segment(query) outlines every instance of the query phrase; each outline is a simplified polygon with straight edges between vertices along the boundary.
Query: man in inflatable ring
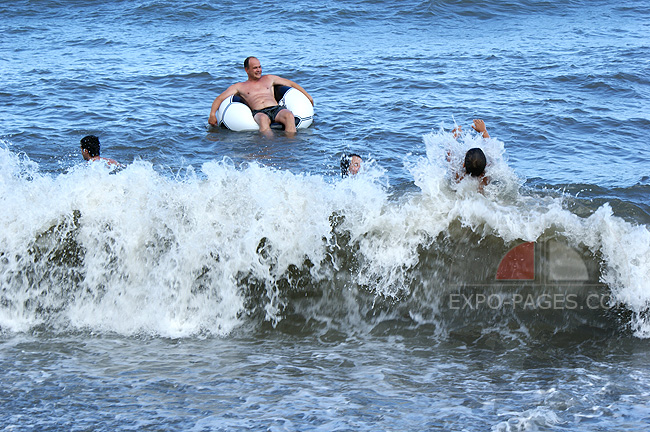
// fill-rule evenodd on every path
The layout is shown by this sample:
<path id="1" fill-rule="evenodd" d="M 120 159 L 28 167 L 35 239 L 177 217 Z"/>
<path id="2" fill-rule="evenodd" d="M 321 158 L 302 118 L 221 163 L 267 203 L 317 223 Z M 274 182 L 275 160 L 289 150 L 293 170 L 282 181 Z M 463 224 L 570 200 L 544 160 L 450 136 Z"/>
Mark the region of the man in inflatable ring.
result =
<path id="1" fill-rule="evenodd" d="M 253 117 L 262 133 L 269 131 L 272 122 L 282 123 L 287 133 L 296 133 L 295 118 L 291 111 L 278 105 L 273 92 L 274 85 L 286 85 L 297 89 L 303 93 L 313 105 L 313 98 L 301 86 L 290 80 L 274 75 L 262 75 L 262 67 L 260 61 L 252 56 L 245 59 L 244 68 L 248 76 L 246 81 L 235 83 L 229 87 L 215 99 L 212 105 L 208 121 L 212 125 L 217 125 L 216 113 L 223 101 L 227 98 L 236 94 L 242 97 L 253 113 Z"/>

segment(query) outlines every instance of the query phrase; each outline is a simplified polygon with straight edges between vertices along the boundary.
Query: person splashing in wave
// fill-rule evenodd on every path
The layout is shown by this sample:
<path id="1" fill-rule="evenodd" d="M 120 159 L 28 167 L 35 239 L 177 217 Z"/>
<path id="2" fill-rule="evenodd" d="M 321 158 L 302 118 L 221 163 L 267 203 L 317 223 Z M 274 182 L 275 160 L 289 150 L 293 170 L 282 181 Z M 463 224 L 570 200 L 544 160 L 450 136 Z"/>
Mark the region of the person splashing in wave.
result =
<path id="1" fill-rule="evenodd" d="M 362 159 L 358 154 L 343 154 L 340 164 L 341 172 L 342 177 L 346 177 L 349 175 L 356 175 L 359 171 L 361 167 Z"/>
<path id="2" fill-rule="evenodd" d="M 489 182 L 489 177 L 486 175 L 485 170 L 487 162 L 484 152 L 479 148 L 471 148 L 466 153 L 463 166 L 465 173 L 456 173 L 455 178 L 457 182 L 461 181 L 465 176 L 467 174 L 479 180 L 478 190 L 482 193 L 484 188 Z M 483 138 L 491 138 L 482 119 L 474 119 L 473 121 L 472 128 L 481 134 Z M 452 132 L 455 139 L 460 135 L 461 130 L 461 126 L 457 126 Z M 448 154 L 448 160 L 450 160 L 450 154 Z"/>
<path id="3" fill-rule="evenodd" d="M 313 105 L 313 99 L 301 86 L 290 80 L 274 75 L 262 75 L 262 67 L 260 61 L 254 57 L 247 57 L 244 62 L 244 68 L 248 76 L 247 81 L 236 83 L 230 86 L 213 101 L 208 122 L 214 126 L 218 123 L 216 113 L 223 101 L 229 97 L 237 94 L 242 97 L 252 111 L 253 117 L 259 127 L 260 132 L 265 133 L 270 132 L 271 123 L 276 122 L 283 124 L 285 131 L 292 134 L 296 132 L 295 118 L 292 112 L 284 106 L 279 105 L 274 95 L 273 85 L 286 85 L 297 89 L 303 93 Z"/>
<path id="4" fill-rule="evenodd" d="M 472 128 L 483 136 L 483 138 L 490 138 L 490 136 L 488 132 L 487 131 L 485 123 L 482 119 L 474 119 L 473 121 Z M 459 136 L 462 129 L 460 125 L 459 125 L 452 131 L 455 139 Z"/>
<path id="5" fill-rule="evenodd" d="M 113 165 L 122 166 L 117 161 L 108 158 L 100 157 L 100 143 L 99 138 L 93 135 L 89 135 L 84 137 L 80 140 L 80 144 L 82 153 L 82 157 L 87 161 L 96 161 L 100 160 L 105 162 L 109 165 Z"/>
<path id="6" fill-rule="evenodd" d="M 478 184 L 485 186 L 489 180 L 487 176 L 485 175 L 486 159 L 484 152 L 479 148 L 472 148 L 466 152 L 463 166 L 465 169 L 466 174 L 468 174 L 473 177 L 479 178 L 480 183 Z"/>

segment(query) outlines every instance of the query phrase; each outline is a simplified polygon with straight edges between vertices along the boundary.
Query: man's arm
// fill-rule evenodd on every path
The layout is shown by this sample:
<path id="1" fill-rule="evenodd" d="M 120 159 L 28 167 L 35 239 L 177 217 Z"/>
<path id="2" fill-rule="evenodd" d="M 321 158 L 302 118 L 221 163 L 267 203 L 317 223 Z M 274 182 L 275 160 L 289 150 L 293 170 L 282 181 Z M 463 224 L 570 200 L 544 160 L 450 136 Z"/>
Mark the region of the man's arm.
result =
<path id="1" fill-rule="evenodd" d="M 292 87 L 297 89 L 303 93 L 314 106 L 314 101 L 312 97 L 310 96 L 306 90 L 296 83 L 290 80 L 278 76 L 272 75 L 273 81 L 272 85 L 284 85 Z"/>
<path id="2" fill-rule="evenodd" d="M 237 83 L 230 86 L 215 99 L 212 104 L 208 122 L 212 125 L 217 125 L 217 121 L 216 114 L 222 102 L 227 98 L 238 93 L 239 93 L 239 87 Z"/>

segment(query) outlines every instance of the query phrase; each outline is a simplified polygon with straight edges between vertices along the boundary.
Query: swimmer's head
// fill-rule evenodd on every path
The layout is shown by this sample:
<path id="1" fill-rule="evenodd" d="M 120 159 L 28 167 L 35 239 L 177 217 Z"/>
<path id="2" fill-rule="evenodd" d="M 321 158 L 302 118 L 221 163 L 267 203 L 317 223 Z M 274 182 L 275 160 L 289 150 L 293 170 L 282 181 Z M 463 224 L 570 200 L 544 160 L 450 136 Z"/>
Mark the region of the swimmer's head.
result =
<path id="1" fill-rule="evenodd" d="M 80 142 L 81 144 L 82 154 L 84 155 L 84 159 L 86 159 L 86 154 L 89 156 L 88 159 L 95 157 L 100 155 L 100 143 L 98 137 L 93 135 L 89 135 L 82 138 Z M 87 152 L 85 153 L 84 150 Z"/>
<path id="2" fill-rule="evenodd" d="M 341 169 L 341 175 L 346 178 L 349 175 L 356 175 L 360 169 L 362 161 L 361 157 L 357 154 L 344 154 L 341 159 L 340 167 Z"/>
<path id="3" fill-rule="evenodd" d="M 486 158 L 484 152 L 479 148 L 472 148 L 466 152 L 464 167 L 467 173 L 474 177 L 477 177 L 483 175 L 485 171 L 486 162 Z"/>

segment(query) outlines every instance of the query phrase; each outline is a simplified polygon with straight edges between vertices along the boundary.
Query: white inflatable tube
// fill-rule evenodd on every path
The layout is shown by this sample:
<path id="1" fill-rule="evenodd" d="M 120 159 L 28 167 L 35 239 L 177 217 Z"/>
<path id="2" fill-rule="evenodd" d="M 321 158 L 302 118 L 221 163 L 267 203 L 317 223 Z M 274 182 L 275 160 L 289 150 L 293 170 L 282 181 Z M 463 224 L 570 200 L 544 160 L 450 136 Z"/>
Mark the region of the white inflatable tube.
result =
<path id="1" fill-rule="evenodd" d="M 234 131 L 246 131 L 259 130 L 259 127 L 253 118 L 252 111 L 237 94 L 228 98 L 222 102 L 218 110 L 217 115 L 218 125 Z M 301 92 L 294 88 L 286 86 L 275 87 L 275 96 L 280 105 L 284 106 L 294 114 L 297 129 L 304 129 L 310 126 L 313 122 L 314 110 L 312 105 L 308 98 Z M 272 128 L 282 128 L 282 125 L 273 122 Z"/>

